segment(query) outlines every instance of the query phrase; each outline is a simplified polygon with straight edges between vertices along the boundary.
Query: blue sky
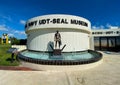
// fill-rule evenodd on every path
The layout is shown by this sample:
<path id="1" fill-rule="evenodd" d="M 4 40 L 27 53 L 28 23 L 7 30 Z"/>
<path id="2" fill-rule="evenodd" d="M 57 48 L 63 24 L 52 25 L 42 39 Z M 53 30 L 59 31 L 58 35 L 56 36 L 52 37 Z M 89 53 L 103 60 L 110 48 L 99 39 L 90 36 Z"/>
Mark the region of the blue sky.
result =
<path id="1" fill-rule="evenodd" d="M 24 25 L 27 20 L 33 17 L 48 14 L 68 14 L 80 16 L 86 18 L 91 21 L 92 27 L 92 28 L 97 29 L 101 28 L 104 29 L 114 26 L 120 26 L 120 0 L 0 0 L 0 38 L 4 32 L 9 34 L 9 36 L 13 36 L 17 38 L 22 39 L 26 38 L 26 36 L 24 30 Z"/>

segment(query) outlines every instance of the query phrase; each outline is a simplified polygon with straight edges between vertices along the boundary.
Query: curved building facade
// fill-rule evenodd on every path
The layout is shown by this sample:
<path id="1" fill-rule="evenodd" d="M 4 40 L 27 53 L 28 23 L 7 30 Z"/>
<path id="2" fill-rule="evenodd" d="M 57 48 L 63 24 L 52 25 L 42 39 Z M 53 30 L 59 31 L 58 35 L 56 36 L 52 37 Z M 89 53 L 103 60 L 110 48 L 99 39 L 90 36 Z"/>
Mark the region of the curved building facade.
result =
<path id="1" fill-rule="evenodd" d="M 55 44 L 54 38 L 55 32 L 58 30 L 61 35 L 61 38 L 62 44 L 60 48 L 62 48 L 65 44 L 66 46 L 63 51 L 64 52 L 69 52 L 84 51 L 90 49 L 90 41 L 91 29 L 91 25 L 90 21 L 84 18 L 76 16 L 71 15 L 57 14 L 50 14 L 52 15 L 47 15 L 35 17 L 30 19 L 26 22 L 25 29 L 27 36 L 27 49 L 29 50 L 40 51 L 47 52 L 52 51 L 51 47 L 50 46 L 51 44 L 54 48 L 54 42 Z"/>

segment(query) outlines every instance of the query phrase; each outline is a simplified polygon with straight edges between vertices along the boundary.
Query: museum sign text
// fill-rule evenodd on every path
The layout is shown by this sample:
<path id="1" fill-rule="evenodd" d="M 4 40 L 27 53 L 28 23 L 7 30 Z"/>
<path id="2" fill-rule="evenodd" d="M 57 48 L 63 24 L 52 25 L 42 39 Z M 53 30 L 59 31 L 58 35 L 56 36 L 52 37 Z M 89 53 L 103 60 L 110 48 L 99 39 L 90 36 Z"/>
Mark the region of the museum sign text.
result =
<path id="1" fill-rule="evenodd" d="M 55 18 L 51 19 L 47 18 L 49 19 L 42 19 L 33 21 L 26 23 L 25 28 L 34 26 L 39 25 L 52 24 L 72 24 L 84 26 L 88 27 L 88 23 L 85 22 L 80 20 L 72 19 L 69 20 L 64 18 Z"/>

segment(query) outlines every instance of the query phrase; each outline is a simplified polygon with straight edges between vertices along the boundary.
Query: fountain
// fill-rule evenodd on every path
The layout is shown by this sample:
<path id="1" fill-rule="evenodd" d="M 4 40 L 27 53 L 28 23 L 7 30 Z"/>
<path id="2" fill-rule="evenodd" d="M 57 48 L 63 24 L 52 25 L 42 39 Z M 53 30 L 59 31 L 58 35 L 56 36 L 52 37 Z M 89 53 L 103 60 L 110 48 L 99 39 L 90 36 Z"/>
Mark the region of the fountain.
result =
<path id="1" fill-rule="evenodd" d="M 92 45 L 91 26 L 90 22 L 86 19 L 81 17 L 70 15 L 57 14 L 53 14 L 51 15 L 47 15 L 35 17 L 27 21 L 25 28 L 27 36 L 27 49 L 22 51 L 18 54 L 19 60 L 21 61 L 22 65 L 28 67 L 39 70 L 59 70 L 59 71 L 63 70 L 67 71 L 65 70 L 87 69 L 95 66 L 101 63 L 102 58 L 102 54 L 98 52 L 89 49 L 92 49 Z M 55 32 L 58 31 L 59 31 L 60 35 L 60 44 L 58 40 L 59 47 L 58 45 L 57 47 L 57 42 L 53 40 L 55 40 Z"/>

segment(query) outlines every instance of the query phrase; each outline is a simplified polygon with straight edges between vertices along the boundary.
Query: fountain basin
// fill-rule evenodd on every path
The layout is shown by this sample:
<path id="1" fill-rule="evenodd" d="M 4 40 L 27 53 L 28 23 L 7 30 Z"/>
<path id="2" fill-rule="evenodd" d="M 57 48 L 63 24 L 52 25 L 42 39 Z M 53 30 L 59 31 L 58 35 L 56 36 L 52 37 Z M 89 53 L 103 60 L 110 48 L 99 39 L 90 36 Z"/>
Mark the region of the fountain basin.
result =
<path id="1" fill-rule="evenodd" d="M 87 64 L 96 62 L 102 59 L 102 54 L 98 52 L 90 50 L 86 51 L 78 52 L 64 53 L 63 52 L 61 56 L 57 55 L 59 56 L 55 56 L 53 57 L 52 53 L 40 52 L 31 51 L 25 50 L 18 54 L 18 56 L 20 60 L 32 63 L 47 65 L 74 65 Z"/>

